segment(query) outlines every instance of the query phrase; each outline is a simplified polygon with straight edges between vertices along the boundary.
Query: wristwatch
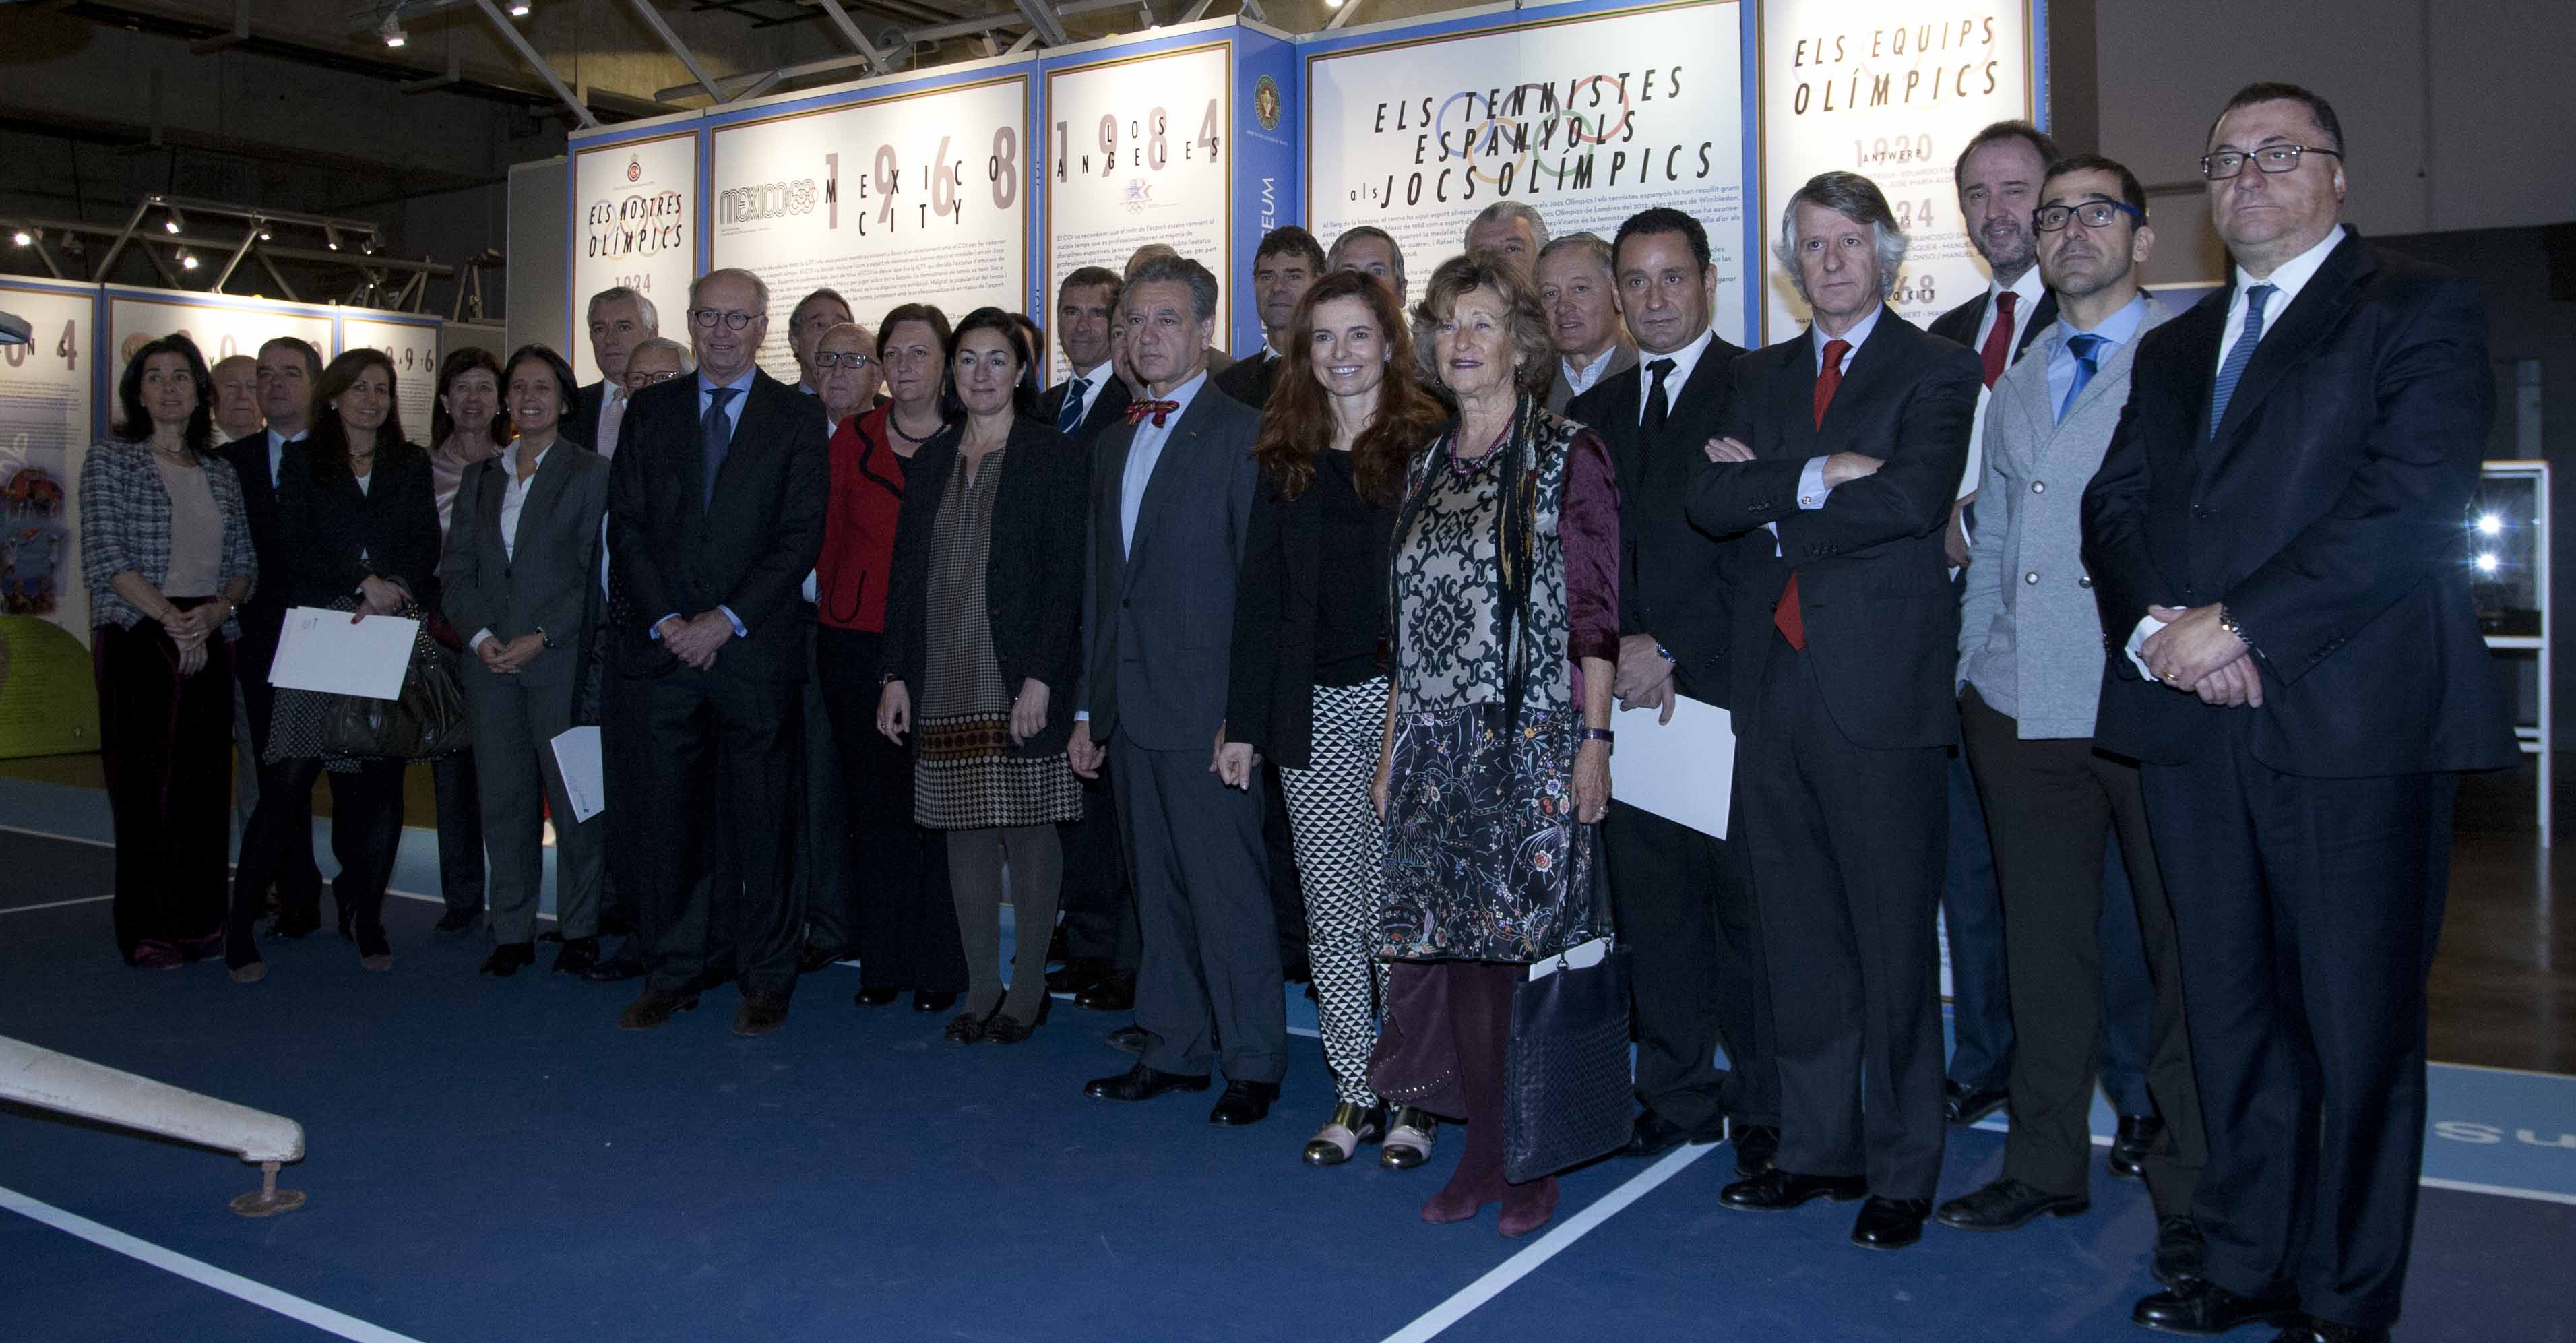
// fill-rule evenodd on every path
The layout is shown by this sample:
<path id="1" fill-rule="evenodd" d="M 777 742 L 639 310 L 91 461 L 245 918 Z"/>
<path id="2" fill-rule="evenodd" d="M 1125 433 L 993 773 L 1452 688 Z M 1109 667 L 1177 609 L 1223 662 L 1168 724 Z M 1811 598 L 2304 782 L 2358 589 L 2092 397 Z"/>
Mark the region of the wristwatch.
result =
<path id="1" fill-rule="evenodd" d="M 1585 741 L 1599 741 L 1615 749 L 1615 733 L 1614 729 L 1585 726 L 1580 731 L 1581 739 Z"/>
<path id="2" fill-rule="evenodd" d="M 2223 603 L 2218 606 L 2218 624 L 2221 629 L 2237 638 L 2251 648 L 2251 642 L 2227 607 Z"/>

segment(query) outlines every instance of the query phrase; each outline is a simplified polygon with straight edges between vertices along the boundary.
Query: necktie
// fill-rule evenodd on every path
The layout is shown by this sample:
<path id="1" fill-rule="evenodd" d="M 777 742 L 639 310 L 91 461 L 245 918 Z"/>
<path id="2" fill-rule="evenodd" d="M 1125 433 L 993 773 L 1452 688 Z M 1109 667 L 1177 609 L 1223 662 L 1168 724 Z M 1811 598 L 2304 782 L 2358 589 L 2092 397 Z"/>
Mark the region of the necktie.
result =
<path id="1" fill-rule="evenodd" d="M 719 471 L 728 453 L 734 426 L 724 412 L 726 404 L 737 392 L 737 388 L 715 387 L 709 390 L 709 406 L 702 420 L 703 450 L 703 506 L 711 509 L 713 492 Z"/>
<path id="2" fill-rule="evenodd" d="M 2076 333 L 2067 338 L 2066 347 L 2075 361 L 2075 368 L 2069 388 L 2057 411 L 2057 419 L 2062 422 L 2077 397 L 2098 371 L 2098 359 L 2101 348 L 2109 343 L 2106 337 L 2089 333 Z"/>
<path id="3" fill-rule="evenodd" d="M 1843 359 L 1851 347 L 1849 342 L 1837 339 L 1827 341 L 1814 390 L 1812 408 L 1815 424 L 1820 428 L 1829 406 L 1843 378 Z M 1805 640 L 1798 576 L 1793 570 L 1774 612 L 1774 625 L 1794 650 L 1803 652 Z"/>
<path id="4" fill-rule="evenodd" d="M 1080 425 L 1086 410 L 1084 399 L 1090 385 L 1087 379 L 1076 378 L 1068 386 L 1056 426 L 1060 435 L 1071 435 Z"/>
<path id="5" fill-rule="evenodd" d="M 1169 415 L 1179 411 L 1180 405 L 1176 400 L 1145 400 L 1131 402 L 1126 411 L 1127 423 L 1132 426 L 1139 424 L 1150 415 L 1155 426 L 1159 428 L 1164 426 Z"/>
<path id="6" fill-rule="evenodd" d="M 2264 330 L 2264 310 L 2270 297 L 2277 292 L 2277 286 L 2258 284 L 2247 290 L 2248 307 L 2241 335 L 2230 349 L 2218 372 L 2213 395 L 2209 432 L 2215 436 L 2236 386 L 2248 364 Z"/>
<path id="7" fill-rule="evenodd" d="M 1668 357 L 1653 360 L 1647 366 L 1651 376 L 1651 384 L 1647 391 L 1640 429 L 1650 438 L 1660 435 L 1667 423 L 1669 414 L 1669 393 L 1667 387 L 1667 377 L 1677 366 L 1676 361 Z"/>
<path id="8" fill-rule="evenodd" d="M 2013 329 L 2018 297 L 2016 293 L 2006 290 L 1996 294 L 1996 318 L 1981 351 L 1983 384 L 1990 389 L 2011 363 Z"/>

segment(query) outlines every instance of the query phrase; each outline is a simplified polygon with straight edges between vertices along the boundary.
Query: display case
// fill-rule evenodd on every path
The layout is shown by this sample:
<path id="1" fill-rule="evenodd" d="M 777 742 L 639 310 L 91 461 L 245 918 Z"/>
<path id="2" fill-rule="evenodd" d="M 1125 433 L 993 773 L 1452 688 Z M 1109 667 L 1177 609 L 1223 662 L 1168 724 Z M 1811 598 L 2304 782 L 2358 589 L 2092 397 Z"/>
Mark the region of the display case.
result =
<path id="1" fill-rule="evenodd" d="M 2549 847 L 2552 836 L 2552 733 L 2548 463 L 2538 460 L 2503 460 L 2484 463 L 2479 492 L 2463 522 L 2462 562 L 2471 569 L 2477 615 L 2487 643 L 2496 656 L 2515 711 L 2515 734 L 2523 752 L 2536 755 L 2537 818 L 2541 846 Z"/>

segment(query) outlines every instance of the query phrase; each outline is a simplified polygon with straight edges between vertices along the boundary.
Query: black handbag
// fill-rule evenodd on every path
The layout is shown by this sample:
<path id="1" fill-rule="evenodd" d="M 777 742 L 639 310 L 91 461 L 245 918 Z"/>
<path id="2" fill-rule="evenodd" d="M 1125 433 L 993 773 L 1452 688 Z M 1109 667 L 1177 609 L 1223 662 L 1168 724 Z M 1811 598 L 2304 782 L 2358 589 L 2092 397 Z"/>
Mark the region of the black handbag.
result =
<path id="1" fill-rule="evenodd" d="M 1598 964 L 1577 968 L 1560 960 L 1553 974 L 1515 986 L 1505 1072 L 1505 1176 L 1514 1184 L 1529 1181 L 1587 1162 L 1627 1143 L 1631 1130 L 1630 998 L 1631 952 L 1615 945 Z"/>
<path id="2" fill-rule="evenodd" d="M 455 656 L 431 637 L 429 623 L 416 606 L 407 606 L 400 614 L 422 621 L 399 696 L 393 700 L 347 695 L 330 695 L 320 721 L 320 746 L 325 759 L 428 759 L 457 752 L 471 746 L 470 718 L 456 671 Z"/>

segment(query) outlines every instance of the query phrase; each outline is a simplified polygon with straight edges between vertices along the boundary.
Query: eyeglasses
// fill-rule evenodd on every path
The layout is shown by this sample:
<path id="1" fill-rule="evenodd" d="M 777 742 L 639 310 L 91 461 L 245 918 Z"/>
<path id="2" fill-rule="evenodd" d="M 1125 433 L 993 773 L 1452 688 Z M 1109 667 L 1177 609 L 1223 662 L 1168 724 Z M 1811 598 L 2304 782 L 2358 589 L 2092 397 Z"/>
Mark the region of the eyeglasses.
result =
<path id="1" fill-rule="evenodd" d="M 2310 152 L 2340 157 L 2340 150 L 2295 144 L 2265 145 L 2252 151 L 2224 150 L 2201 156 L 2199 165 L 2204 177 L 2210 180 L 2227 180 L 2239 176 L 2250 160 L 2264 174 L 2279 174 L 2295 171 L 2303 155 Z"/>
<path id="2" fill-rule="evenodd" d="M 2073 206 L 2058 205 L 2044 206 L 2032 211 L 2032 224 L 2039 232 L 2053 232 L 2065 229 L 2071 220 L 2079 218 L 2088 229 L 2106 229 L 2119 215 L 2126 215 L 2139 225 L 2145 223 L 2145 214 L 2123 202 L 2096 200 Z"/>
<path id="3" fill-rule="evenodd" d="M 738 311 L 721 311 L 713 309 L 700 308 L 689 310 L 688 317 L 693 324 L 701 328 L 713 329 L 720 320 L 727 328 L 737 331 L 743 330 L 756 316 Z"/>
<path id="4" fill-rule="evenodd" d="M 872 356 L 856 351 L 839 352 L 829 351 L 818 351 L 812 357 L 814 363 L 822 367 L 842 367 L 855 370 L 864 368 L 875 361 Z"/>
<path id="5" fill-rule="evenodd" d="M 684 375 L 679 369 L 655 372 L 631 373 L 628 378 L 628 382 L 649 385 L 672 380 Z"/>

